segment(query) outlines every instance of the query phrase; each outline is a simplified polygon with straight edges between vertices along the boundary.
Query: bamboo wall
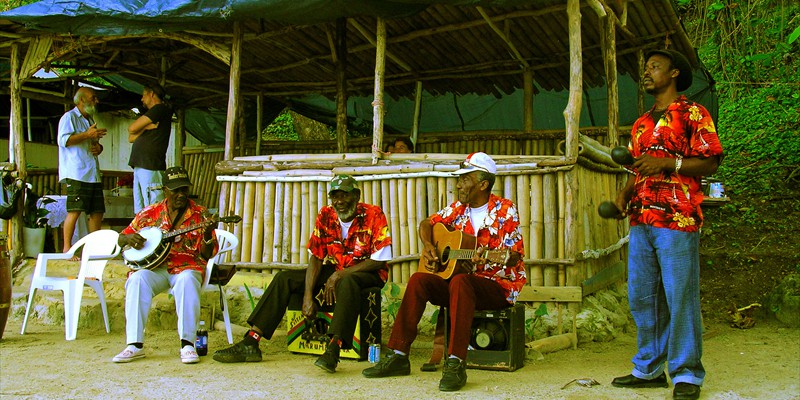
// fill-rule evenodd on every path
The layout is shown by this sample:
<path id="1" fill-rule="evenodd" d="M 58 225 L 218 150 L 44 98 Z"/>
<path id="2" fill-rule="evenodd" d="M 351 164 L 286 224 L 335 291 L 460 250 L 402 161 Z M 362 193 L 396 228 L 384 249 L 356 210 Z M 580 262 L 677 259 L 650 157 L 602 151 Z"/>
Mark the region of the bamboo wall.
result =
<path id="1" fill-rule="evenodd" d="M 186 169 L 193 185 L 191 193 L 196 196 L 195 201 L 209 208 L 217 208 L 219 204 L 220 183 L 217 181 L 214 168 L 217 163 L 223 160 L 224 156 L 223 148 L 184 148 L 183 153 L 183 165 Z"/>
<path id="2" fill-rule="evenodd" d="M 327 193 L 330 179 L 335 173 L 350 172 L 360 182 L 363 202 L 381 206 L 387 217 L 393 241 L 394 260 L 390 264 L 390 281 L 402 284 L 416 271 L 421 247 L 417 231 L 420 222 L 455 199 L 456 178 L 433 167 L 426 172 L 380 173 L 364 168 L 369 174 L 359 174 L 356 167 L 335 167 L 329 170 L 292 170 L 246 173 L 218 177 L 230 185 L 226 200 L 227 211 L 221 214 L 235 214 L 243 217 L 242 222 L 225 228 L 233 231 L 241 241 L 232 259 L 240 260 L 239 269 L 270 274 L 286 268 L 304 268 L 309 258 L 306 248 L 318 208 L 328 204 Z M 619 173 L 596 172 L 578 164 L 556 167 L 536 167 L 499 171 L 493 190 L 494 194 L 511 199 L 518 207 L 522 226 L 530 284 L 536 286 L 580 286 L 583 281 L 621 258 L 621 250 L 597 259 L 587 259 L 578 254 L 566 254 L 567 240 L 576 240 L 579 251 L 601 249 L 617 242 L 626 232 L 619 222 L 601 220 L 596 211 L 600 201 L 612 198 L 616 190 Z M 579 188 L 575 205 L 579 215 L 571 237 L 566 231 L 565 216 L 570 206 L 565 203 L 567 174 L 573 174 Z M 459 157 L 450 163 L 454 166 L 464 158 Z"/>
<path id="3" fill-rule="evenodd" d="M 61 195 L 66 194 L 66 188 L 59 182 L 57 169 L 28 169 L 28 175 L 27 182 L 32 185 L 32 190 L 40 196 L 48 194 L 57 194 Z M 132 172 L 108 171 L 101 171 L 102 177 L 103 189 L 110 190 L 117 186 L 117 181 L 120 176 L 132 175 Z"/>

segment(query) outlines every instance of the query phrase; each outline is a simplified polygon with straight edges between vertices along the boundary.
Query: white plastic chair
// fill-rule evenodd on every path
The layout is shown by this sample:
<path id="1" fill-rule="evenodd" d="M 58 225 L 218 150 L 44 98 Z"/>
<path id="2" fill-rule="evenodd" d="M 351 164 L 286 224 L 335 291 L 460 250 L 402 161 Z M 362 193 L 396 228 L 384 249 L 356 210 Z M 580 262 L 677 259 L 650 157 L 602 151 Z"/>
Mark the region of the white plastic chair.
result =
<path id="1" fill-rule="evenodd" d="M 221 297 L 223 317 L 226 329 L 227 337 L 229 344 L 233 344 L 233 339 L 231 329 L 228 303 L 224 291 L 224 287 L 216 284 L 210 284 L 211 274 L 213 267 L 216 263 L 221 263 L 229 259 L 233 251 L 239 244 L 238 238 L 232 233 L 222 229 L 215 229 L 215 232 L 218 244 L 218 252 L 208 261 L 205 273 L 205 278 L 202 287 L 202 291 L 206 291 L 219 292 Z"/>
<path id="2" fill-rule="evenodd" d="M 65 328 L 66 340 L 74 340 L 76 336 L 84 285 L 88 285 L 96 292 L 100 302 L 104 318 L 106 331 L 110 332 L 109 321 L 102 280 L 103 272 L 108 260 L 115 258 L 120 252 L 121 248 L 117 243 L 119 235 L 115 230 L 99 230 L 85 236 L 72 246 L 67 253 L 40 253 L 31 279 L 31 283 L 27 306 L 20 334 L 25 334 L 28 319 L 35 294 L 37 289 L 48 290 L 61 290 L 64 294 Z M 77 277 L 56 277 L 47 275 L 47 263 L 52 260 L 68 260 L 72 258 L 77 250 L 83 246 L 80 263 L 80 267 Z"/>

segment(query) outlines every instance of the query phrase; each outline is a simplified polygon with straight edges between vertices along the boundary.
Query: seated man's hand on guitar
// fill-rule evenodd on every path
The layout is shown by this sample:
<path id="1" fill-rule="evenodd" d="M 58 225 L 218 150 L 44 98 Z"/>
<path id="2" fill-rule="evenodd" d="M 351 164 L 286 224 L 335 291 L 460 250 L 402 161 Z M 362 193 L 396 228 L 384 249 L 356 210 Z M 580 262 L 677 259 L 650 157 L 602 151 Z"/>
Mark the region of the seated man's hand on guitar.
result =
<path id="1" fill-rule="evenodd" d="M 482 265 L 488 263 L 488 261 L 483 255 L 487 248 L 483 247 L 478 247 L 472 257 L 470 261 L 475 265 Z"/>
<path id="2" fill-rule="evenodd" d="M 141 249 L 144 245 L 146 243 L 146 239 L 137 233 L 126 235 L 120 235 L 118 240 L 118 244 L 123 247 L 128 246 L 135 249 Z"/>
<path id="3" fill-rule="evenodd" d="M 438 270 L 439 257 L 438 256 L 436 247 L 432 244 L 425 244 L 422 250 L 421 256 L 425 260 L 426 264 L 426 269 L 430 272 L 437 272 Z"/>

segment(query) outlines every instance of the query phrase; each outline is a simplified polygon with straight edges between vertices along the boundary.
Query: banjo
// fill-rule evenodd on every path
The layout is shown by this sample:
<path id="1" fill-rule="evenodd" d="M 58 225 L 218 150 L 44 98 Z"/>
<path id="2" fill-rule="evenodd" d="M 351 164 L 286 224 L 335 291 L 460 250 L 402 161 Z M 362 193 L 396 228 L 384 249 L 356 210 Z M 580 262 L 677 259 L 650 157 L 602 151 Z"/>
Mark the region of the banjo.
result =
<path id="1" fill-rule="evenodd" d="M 172 239 L 182 234 L 208 226 L 218 222 L 212 220 L 208 220 L 185 228 L 168 232 L 163 232 L 159 227 L 149 227 L 141 229 L 138 234 L 142 236 L 146 241 L 141 249 L 137 249 L 129 247 L 122 252 L 123 258 L 126 265 L 133 270 L 148 269 L 152 269 L 161 265 L 165 260 L 169 252 L 174 241 Z M 236 223 L 240 222 L 242 218 L 236 215 L 219 218 L 219 222 L 228 223 Z"/>

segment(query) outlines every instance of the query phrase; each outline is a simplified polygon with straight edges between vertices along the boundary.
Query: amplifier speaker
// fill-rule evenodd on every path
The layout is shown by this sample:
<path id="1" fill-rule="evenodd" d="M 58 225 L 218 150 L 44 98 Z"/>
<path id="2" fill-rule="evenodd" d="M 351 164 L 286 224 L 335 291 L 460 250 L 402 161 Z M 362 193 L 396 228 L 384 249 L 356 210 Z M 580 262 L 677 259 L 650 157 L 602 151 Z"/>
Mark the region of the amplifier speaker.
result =
<path id="1" fill-rule="evenodd" d="M 525 308 L 523 304 L 518 304 L 502 310 L 491 310 L 475 311 L 467 359 L 467 368 L 506 371 L 512 371 L 524 367 L 525 349 L 524 336 Z M 446 341 L 450 338 L 445 334 Z M 447 308 L 441 308 L 446 312 Z"/>
<path id="2" fill-rule="evenodd" d="M 287 346 L 289 351 L 295 353 L 321 355 L 324 351 L 328 340 L 327 331 L 334 313 L 334 306 L 328 305 L 319 305 L 316 319 L 308 323 L 302 314 L 302 294 L 291 296 L 286 314 L 287 334 Z M 380 288 L 369 288 L 362 290 L 361 309 L 352 341 L 352 349 L 341 350 L 340 357 L 361 360 L 367 360 L 369 344 L 376 343 L 381 343 L 381 297 Z M 322 299 L 318 294 L 317 299 Z"/>

